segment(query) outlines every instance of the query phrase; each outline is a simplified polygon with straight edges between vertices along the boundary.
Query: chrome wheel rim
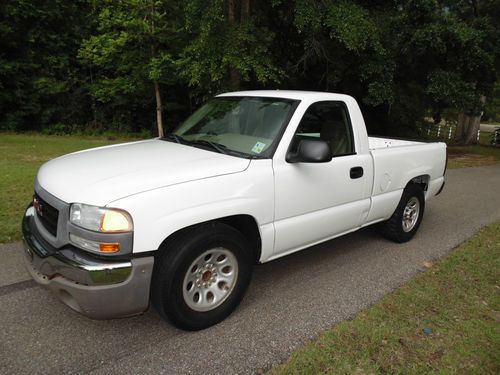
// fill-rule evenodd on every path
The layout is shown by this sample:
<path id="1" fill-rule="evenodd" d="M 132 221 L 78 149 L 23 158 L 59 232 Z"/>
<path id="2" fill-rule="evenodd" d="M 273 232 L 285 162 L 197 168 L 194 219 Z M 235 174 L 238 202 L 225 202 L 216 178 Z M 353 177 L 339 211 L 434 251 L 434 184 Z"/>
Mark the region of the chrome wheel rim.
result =
<path id="1" fill-rule="evenodd" d="M 412 197 L 408 201 L 403 213 L 402 223 L 402 227 L 405 232 L 410 232 L 415 226 L 418 220 L 420 208 L 420 202 L 416 197 Z"/>
<path id="2" fill-rule="evenodd" d="M 208 250 L 203 253 L 194 260 L 188 268 L 184 277 L 183 284 L 183 297 L 186 304 L 193 310 L 202 312 L 213 310 L 222 304 L 229 296 L 232 292 L 236 283 L 238 275 L 238 261 L 231 251 L 227 249 L 219 247 Z"/>

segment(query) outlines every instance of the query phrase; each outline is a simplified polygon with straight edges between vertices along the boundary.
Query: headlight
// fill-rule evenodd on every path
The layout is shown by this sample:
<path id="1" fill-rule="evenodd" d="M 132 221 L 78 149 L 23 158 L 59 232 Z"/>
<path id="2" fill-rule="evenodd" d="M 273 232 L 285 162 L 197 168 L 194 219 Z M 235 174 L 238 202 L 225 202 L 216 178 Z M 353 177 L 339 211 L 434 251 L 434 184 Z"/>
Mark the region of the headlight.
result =
<path id="1" fill-rule="evenodd" d="M 70 222 L 76 225 L 89 230 L 100 232 L 110 232 L 112 233 L 133 231 L 133 226 L 132 219 L 128 213 L 122 210 L 116 209 L 99 207 L 78 203 L 71 204 L 70 213 Z"/>

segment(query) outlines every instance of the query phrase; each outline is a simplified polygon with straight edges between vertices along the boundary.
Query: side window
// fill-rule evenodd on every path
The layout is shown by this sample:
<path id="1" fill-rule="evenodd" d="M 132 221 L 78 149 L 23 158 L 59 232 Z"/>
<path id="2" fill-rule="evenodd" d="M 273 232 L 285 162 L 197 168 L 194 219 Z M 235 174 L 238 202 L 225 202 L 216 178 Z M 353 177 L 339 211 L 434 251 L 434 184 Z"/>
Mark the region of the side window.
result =
<path id="1" fill-rule="evenodd" d="M 307 109 L 297 129 L 292 142 L 292 151 L 296 151 L 296 149 L 300 140 L 308 137 L 319 138 L 329 142 L 333 156 L 339 156 L 352 154 L 355 152 L 352 129 L 347 109 L 344 103 L 331 101 L 321 101 L 313 104 Z"/>

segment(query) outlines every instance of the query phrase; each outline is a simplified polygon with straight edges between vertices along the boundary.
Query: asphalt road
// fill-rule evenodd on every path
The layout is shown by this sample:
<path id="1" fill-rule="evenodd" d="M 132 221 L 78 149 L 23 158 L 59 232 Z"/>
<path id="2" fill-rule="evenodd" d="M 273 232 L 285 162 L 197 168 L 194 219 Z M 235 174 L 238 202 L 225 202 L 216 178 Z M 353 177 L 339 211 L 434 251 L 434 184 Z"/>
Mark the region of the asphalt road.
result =
<path id="1" fill-rule="evenodd" d="M 23 267 L 20 243 L 0 246 L 0 374 L 90 373 L 97 374 L 180 373 L 213 374 L 253 373 L 286 359 L 290 352 L 329 327 L 356 314 L 402 284 L 423 269 L 423 262 L 436 259 L 446 254 L 482 227 L 500 219 L 500 166 L 450 170 L 447 175 L 447 185 L 443 193 L 427 205 L 423 223 L 415 238 L 407 244 L 394 244 L 383 239 L 373 230 L 367 229 L 311 248 L 279 260 L 257 267 L 247 296 L 234 314 L 221 324 L 201 332 L 191 333 L 181 331 L 162 321 L 154 310 L 138 317 L 106 321 L 93 321 L 79 315 L 60 303 L 47 291 L 31 282 Z"/>

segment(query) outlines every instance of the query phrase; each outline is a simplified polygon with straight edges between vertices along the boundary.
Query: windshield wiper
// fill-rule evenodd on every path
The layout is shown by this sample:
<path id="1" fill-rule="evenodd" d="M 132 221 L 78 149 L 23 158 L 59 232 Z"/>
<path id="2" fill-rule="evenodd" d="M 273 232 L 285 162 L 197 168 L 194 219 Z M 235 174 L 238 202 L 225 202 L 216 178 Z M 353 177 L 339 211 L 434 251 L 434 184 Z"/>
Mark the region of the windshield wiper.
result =
<path id="1" fill-rule="evenodd" d="M 177 143 L 183 143 L 186 141 L 182 137 L 172 133 L 166 135 L 161 139 L 166 139 L 175 141 Z"/>
<path id="2" fill-rule="evenodd" d="M 188 140 L 189 144 L 195 145 L 208 146 L 220 153 L 224 154 L 228 154 L 229 152 L 226 146 L 223 145 L 218 143 L 206 140 L 200 139 L 198 140 L 189 141 Z"/>
<path id="3" fill-rule="evenodd" d="M 192 145 L 197 146 L 207 146 L 219 153 L 226 154 L 234 155 L 250 159 L 260 159 L 265 157 L 258 155 L 252 155 L 234 150 L 229 149 L 227 146 L 215 142 L 202 139 L 194 140 L 188 140 L 178 135 L 170 133 L 164 136 L 161 140 L 174 141 L 180 144 Z"/>

